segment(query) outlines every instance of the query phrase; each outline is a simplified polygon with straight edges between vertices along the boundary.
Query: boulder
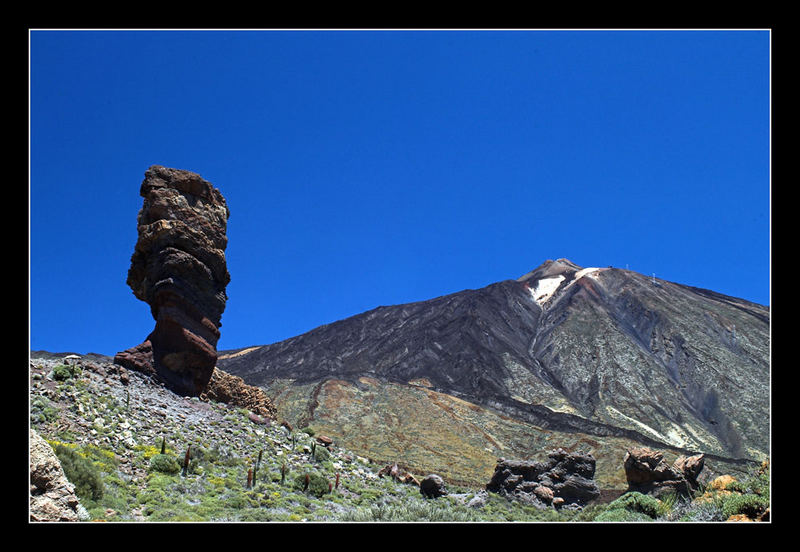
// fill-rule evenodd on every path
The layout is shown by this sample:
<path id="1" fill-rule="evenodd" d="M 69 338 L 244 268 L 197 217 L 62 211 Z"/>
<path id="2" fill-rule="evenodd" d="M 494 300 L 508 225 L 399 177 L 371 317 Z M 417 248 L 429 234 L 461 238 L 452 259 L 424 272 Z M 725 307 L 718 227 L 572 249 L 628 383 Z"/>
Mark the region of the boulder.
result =
<path id="1" fill-rule="evenodd" d="M 75 492 L 73 484 L 67 480 L 58 458 L 48 443 L 34 430 L 30 428 L 30 441 L 29 445 L 30 459 L 30 521 L 79 521 L 84 511 Z"/>
<path id="2" fill-rule="evenodd" d="M 211 378 L 217 359 L 216 345 L 220 336 L 221 317 L 227 298 L 225 289 L 230 280 L 224 253 L 227 245 L 226 227 L 230 213 L 223 195 L 208 182 L 195 173 L 153 165 L 147 170 L 139 192 L 145 200 L 137 218 L 138 238 L 131 260 L 127 281 L 137 298 L 147 303 L 156 322 L 154 329 L 142 344 L 117 354 L 114 361 L 128 368 L 154 374 L 171 389 L 181 395 L 196 396 L 203 391 Z"/>
<path id="3" fill-rule="evenodd" d="M 443 480 L 439 475 L 433 474 L 428 474 L 420 483 L 420 491 L 424 498 L 436 498 L 447 495 L 448 493 Z"/>
<path id="4" fill-rule="evenodd" d="M 704 466 L 704 455 L 681 456 L 676 459 L 672 466 L 667 463 L 661 452 L 644 447 L 639 447 L 628 450 L 623 460 L 624 467 L 628 484 L 628 491 L 633 491 L 658 497 L 671 493 L 676 493 L 683 496 L 689 496 L 699 488 L 698 478 Z"/>
<path id="5" fill-rule="evenodd" d="M 595 459 L 591 454 L 578 452 L 569 453 L 561 448 L 549 452 L 547 461 L 527 461 L 498 459 L 494 474 L 486 487 L 487 491 L 495 492 L 527 502 L 539 507 L 580 507 L 599 497 L 600 491 L 593 479 L 595 471 Z"/>

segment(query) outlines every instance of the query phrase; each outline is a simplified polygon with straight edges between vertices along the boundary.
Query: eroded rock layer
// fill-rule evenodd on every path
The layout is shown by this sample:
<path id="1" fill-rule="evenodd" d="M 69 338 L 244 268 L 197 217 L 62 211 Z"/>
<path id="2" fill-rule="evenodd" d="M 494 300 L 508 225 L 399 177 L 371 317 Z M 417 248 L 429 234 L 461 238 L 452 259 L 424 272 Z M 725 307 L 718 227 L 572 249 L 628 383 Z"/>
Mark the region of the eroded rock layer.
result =
<path id="1" fill-rule="evenodd" d="M 221 317 L 227 298 L 225 290 L 230 280 L 225 258 L 227 220 L 230 214 L 225 200 L 220 191 L 196 173 L 153 165 L 147 170 L 139 193 L 144 199 L 137 221 L 138 237 L 128 274 L 127 282 L 136 297 L 149 304 L 156 323 L 154 330 L 142 344 L 117 354 L 114 361 L 129 368 L 154 374 L 175 392 L 187 395 L 198 395 L 203 391 L 211 378 L 217 359 L 216 345 L 220 336 Z"/>

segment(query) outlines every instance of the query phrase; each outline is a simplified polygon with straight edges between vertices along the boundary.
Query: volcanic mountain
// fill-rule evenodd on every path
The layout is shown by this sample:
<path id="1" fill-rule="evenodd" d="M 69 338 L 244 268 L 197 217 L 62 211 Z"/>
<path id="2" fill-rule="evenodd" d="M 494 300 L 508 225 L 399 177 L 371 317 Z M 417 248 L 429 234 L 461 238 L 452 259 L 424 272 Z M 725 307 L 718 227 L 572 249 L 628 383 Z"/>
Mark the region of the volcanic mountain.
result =
<path id="1" fill-rule="evenodd" d="M 555 446 L 592 452 L 597 459 L 597 477 L 604 488 L 624 488 L 622 458 L 627 448 L 644 445 L 673 454 L 706 452 L 708 473 L 741 468 L 770 454 L 770 312 L 767 306 L 617 268 L 583 268 L 566 259 L 546 262 L 522 277 L 415 303 L 380 307 L 274 344 L 220 352 L 218 367 L 266 390 L 282 416 L 294 425 L 313 427 L 363 455 L 467 483 L 486 483 L 498 457 L 531 458 Z"/>

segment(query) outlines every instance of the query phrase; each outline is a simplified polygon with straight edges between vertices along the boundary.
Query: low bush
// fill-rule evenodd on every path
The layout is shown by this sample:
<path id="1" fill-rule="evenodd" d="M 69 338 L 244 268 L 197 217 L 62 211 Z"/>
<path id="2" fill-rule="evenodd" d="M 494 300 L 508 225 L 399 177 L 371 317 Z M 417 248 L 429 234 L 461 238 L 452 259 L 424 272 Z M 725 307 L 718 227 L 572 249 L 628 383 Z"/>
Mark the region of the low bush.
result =
<path id="1" fill-rule="evenodd" d="M 372 522 L 376 521 L 383 522 L 415 522 L 419 521 L 442 522 L 460 522 L 483 521 L 480 514 L 467 508 L 457 506 L 446 500 L 435 500 L 427 501 L 415 500 L 395 503 L 382 500 L 368 506 L 349 511 L 340 516 L 339 521 Z"/>
<path id="2" fill-rule="evenodd" d="M 733 494 L 726 496 L 722 499 L 722 512 L 726 519 L 734 515 L 743 514 L 752 519 L 759 517 L 766 509 L 769 505 L 769 501 L 764 497 L 753 494 Z"/>
<path id="3" fill-rule="evenodd" d="M 656 498 L 637 492 L 628 492 L 609 504 L 608 511 L 619 509 L 626 510 L 643 514 L 653 519 L 657 518 L 662 510 L 661 502 Z"/>
<path id="4" fill-rule="evenodd" d="M 63 381 L 71 378 L 75 376 L 80 374 L 80 368 L 76 365 L 70 365 L 58 364 L 53 369 L 52 376 L 55 380 L 59 381 Z"/>
<path id="5" fill-rule="evenodd" d="M 79 498 L 86 500 L 96 501 L 102 498 L 104 491 L 104 487 L 100 470 L 89 460 L 76 451 L 58 443 L 54 448 L 57 457 L 67 478 L 75 486 L 75 491 Z"/>
<path id="6" fill-rule="evenodd" d="M 30 403 L 30 420 L 32 424 L 51 422 L 59 417 L 58 410 L 51 405 L 47 398 L 40 396 L 35 396 Z"/>
<path id="7" fill-rule="evenodd" d="M 613 508 L 606 511 L 595 517 L 593 521 L 598 522 L 649 522 L 653 521 L 653 518 L 641 512 L 634 511 L 623 508 Z"/>
<path id="8" fill-rule="evenodd" d="M 175 457 L 167 454 L 156 454 L 151 457 L 150 462 L 150 470 L 168 474 L 177 474 L 182 468 Z"/>
<path id="9" fill-rule="evenodd" d="M 330 493 L 329 481 L 323 476 L 317 473 L 311 472 L 305 472 L 296 476 L 294 483 L 294 488 L 298 490 L 305 491 L 320 499 L 324 495 Z M 306 484 L 306 479 L 308 476 L 308 484 Z"/>
<path id="10" fill-rule="evenodd" d="M 317 446 L 314 450 L 314 454 L 313 456 L 316 461 L 321 463 L 327 461 L 331 458 L 331 454 L 325 447 L 321 446 Z"/>

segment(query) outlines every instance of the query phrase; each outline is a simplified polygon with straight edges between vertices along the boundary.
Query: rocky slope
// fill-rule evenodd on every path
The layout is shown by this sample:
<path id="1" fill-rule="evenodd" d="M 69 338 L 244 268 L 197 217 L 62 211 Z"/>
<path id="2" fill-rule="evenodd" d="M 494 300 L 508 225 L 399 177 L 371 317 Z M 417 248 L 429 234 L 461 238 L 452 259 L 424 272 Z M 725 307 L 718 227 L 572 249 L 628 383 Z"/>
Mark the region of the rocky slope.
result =
<path id="1" fill-rule="evenodd" d="M 366 492 L 365 501 L 376 496 L 375 486 L 386 487 L 368 460 L 351 454 L 333 444 L 329 450 L 319 450 L 312 459 L 310 449 L 317 441 L 307 433 L 289 430 L 271 419 L 253 415 L 252 411 L 210 399 L 177 395 L 156 379 L 137 371 L 127 371 L 100 354 L 64 361 L 65 354 L 31 352 L 30 371 L 30 409 L 31 429 L 41 436 L 31 439 L 31 520 L 172 521 L 271 521 L 332 520 L 363 505 L 359 497 Z M 55 448 L 63 446 L 89 461 L 102 484 L 103 493 L 95 499 L 82 499 L 84 515 L 78 518 L 71 484 L 42 484 L 40 473 L 61 471 L 57 463 L 40 461 L 41 438 Z M 296 479 L 307 473 L 326 482 L 335 482 L 339 473 L 339 490 L 326 501 L 297 489 Z M 155 470 L 153 458 L 157 457 L 163 442 L 167 456 L 180 466 L 189 448 L 192 468 L 186 473 Z M 247 487 L 248 470 L 254 467 L 261 451 L 263 457 L 255 486 Z M 52 515 L 54 500 L 68 503 Z"/>
<path id="2" fill-rule="evenodd" d="M 764 458 L 769 452 L 770 331 L 768 307 L 616 268 L 583 268 L 567 260 L 548 261 L 522 277 L 421 302 L 377 308 L 276 344 L 221 352 L 218 366 L 267 391 L 281 415 L 292 421 L 316 427 L 363 454 L 383 459 L 402 458 L 412 467 L 442 471 L 458 481 L 486 481 L 498 456 L 532 457 L 554 443 L 569 449 L 589 449 L 597 459 L 597 477 L 605 488 L 622 488 L 625 477 L 618 460 L 628 448 L 643 445 L 663 449 L 675 457 L 685 453 L 704 452 L 709 469 L 737 469 Z"/>
<path id="3" fill-rule="evenodd" d="M 568 453 L 557 448 L 539 455 L 542 461 L 499 459 L 491 481 L 465 488 L 435 474 L 411 473 L 397 463 L 379 465 L 342 447 L 338 441 L 315 433 L 311 428 L 293 428 L 210 398 L 178 396 L 156 379 L 136 371 L 129 372 L 100 355 L 63 355 L 32 351 L 30 365 L 30 521 L 176 522 L 313 521 L 447 521 L 719 521 L 769 519 L 769 474 L 767 465 L 753 477 L 738 481 L 728 475 L 714 479 L 694 500 L 677 502 L 629 493 L 609 503 L 620 494 L 602 496 L 593 480 L 594 459 L 586 453 Z M 635 458 L 662 460 L 661 453 L 646 450 Z M 663 470 L 656 466 L 652 473 L 660 482 Z"/>
<path id="4" fill-rule="evenodd" d="M 155 378 L 136 371 L 128 371 L 100 355 L 67 355 L 42 352 L 31 352 L 30 371 L 30 521 L 97 521 L 120 522 L 169 521 L 457 521 L 570 520 L 580 514 L 573 510 L 556 511 L 553 506 L 530 507 L 486 491 L 483 486 L 461 489 L 433 474 L 411 474 L 395 465 L 379 465 L 344 448 L 336 441 L 306 428 L 293 428 L 247 410 L 208 398 L 178 396 Z M 420 489 L 435 482 L 436 500 L 426 499 Z M 72 464 L 70 469 L 62 468 L 53 451 Z"/>

